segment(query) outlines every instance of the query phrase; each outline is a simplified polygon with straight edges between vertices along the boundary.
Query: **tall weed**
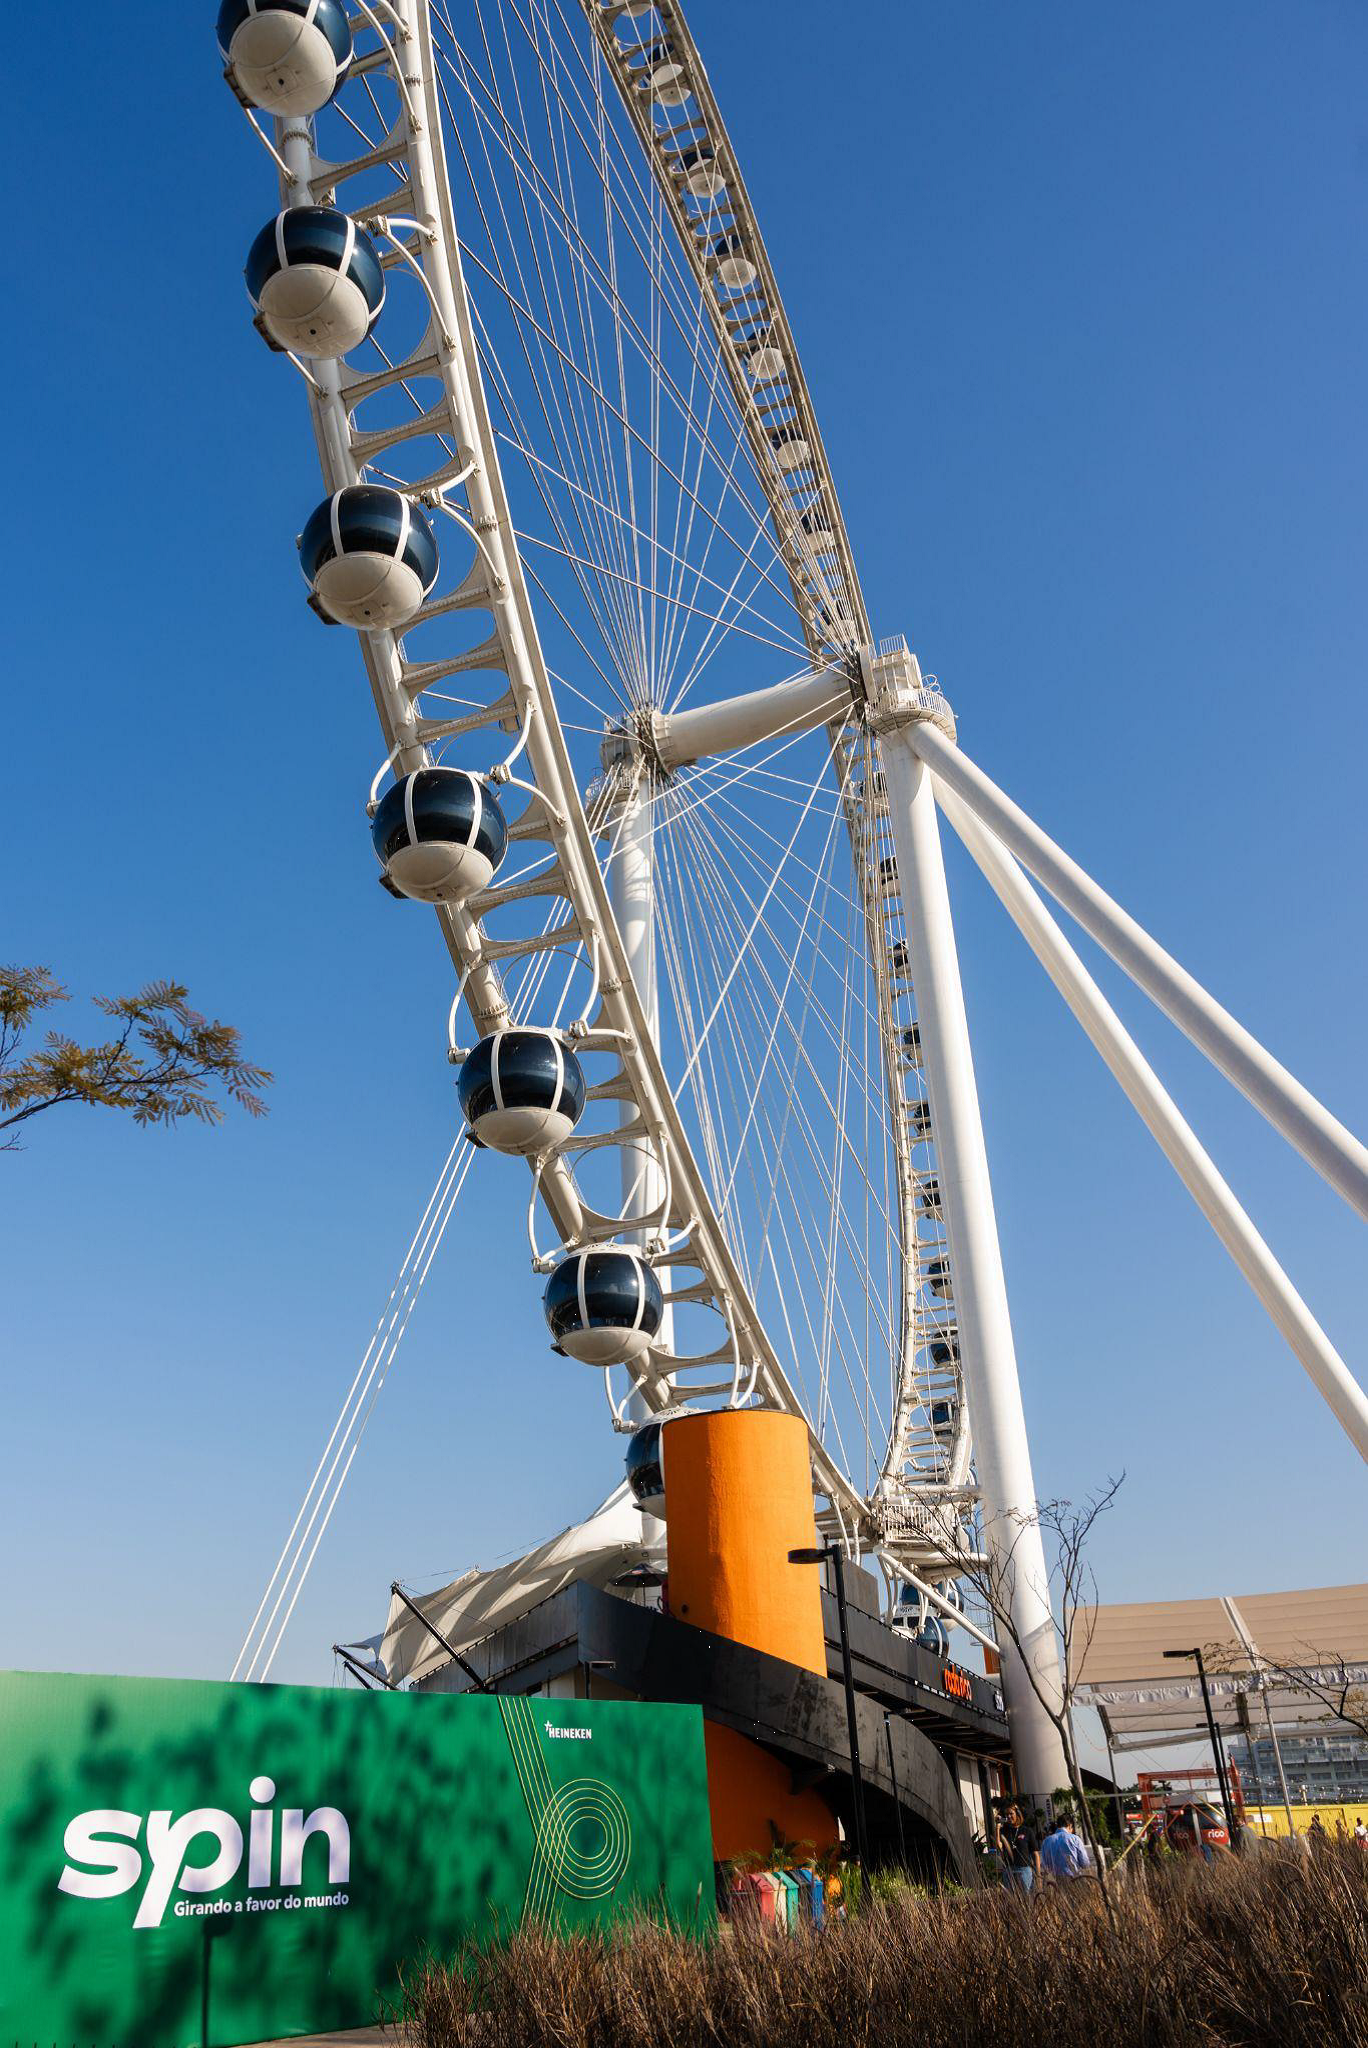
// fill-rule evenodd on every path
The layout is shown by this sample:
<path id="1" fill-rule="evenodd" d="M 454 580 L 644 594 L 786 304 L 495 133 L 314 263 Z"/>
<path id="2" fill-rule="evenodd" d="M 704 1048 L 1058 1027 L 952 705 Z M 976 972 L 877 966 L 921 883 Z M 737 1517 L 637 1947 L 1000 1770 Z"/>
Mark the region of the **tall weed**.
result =
<path id="1" fill-rule="evenodd" d="M 852 1920 L 795 1936 L 723 1925 L 716 1939 L 699 1943 L 646 1920 L 602 1935 L 524 1929 L 505 1946 L 423 1961 L 410 1975 L 395 2023 L 410 2048 L 720 2048 L 1087 2048 L 1368 2048 L 1368 1855 L 1351 1843 L 1310 1856 L 1297 1847 L 1266 1845 L 1253 1857 L 1135 1872 L 1118 1887 L 1118 1929 L 1109 1929 L 1094 1886 L 1084 1880 L 1031 1901 L 1000 1890 L 931 1898 L 910 1890 L 872 1899 Z"/>

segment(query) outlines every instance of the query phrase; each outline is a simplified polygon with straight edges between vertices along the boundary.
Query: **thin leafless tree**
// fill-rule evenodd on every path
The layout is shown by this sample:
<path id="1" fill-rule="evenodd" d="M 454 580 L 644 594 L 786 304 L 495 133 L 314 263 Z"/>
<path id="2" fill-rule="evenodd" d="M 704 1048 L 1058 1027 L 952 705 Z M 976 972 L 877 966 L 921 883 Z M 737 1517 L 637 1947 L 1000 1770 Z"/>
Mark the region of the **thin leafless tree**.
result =
<path id="1" fill-rule="evenodd" d="M 971 1559 L 955 1558 L 954 1569 L 992 1614 L 998 1640 L 1011 1643 L 1035 1695 L 1060 1737 L 1077 1814 L 1093 1858 L 1108 1916 L 1115 1927 L 1116 1916 L 1094 1819 L 1085 1793 L 1074 1734 L 1072 1712 L 1077 1682 L 1096 1625 L 1097 1583 L 1087 1553 L 1095 1524 L 1113 1505 L 1125 1477 L 1124 1472 L 1079 1503 L 1061 1499 L 1037 1503 L 1033 1512 L 1004 1518 L 992 1530 L 993 1540 Z M 1057 1687 L 1044 1681 L 1014 1621 L 1019 1546 L 1029 1528 L 1039 1528 L 1049 1557 L 1051 1612 L 1059 1650 L 1060 1681 Z"/>

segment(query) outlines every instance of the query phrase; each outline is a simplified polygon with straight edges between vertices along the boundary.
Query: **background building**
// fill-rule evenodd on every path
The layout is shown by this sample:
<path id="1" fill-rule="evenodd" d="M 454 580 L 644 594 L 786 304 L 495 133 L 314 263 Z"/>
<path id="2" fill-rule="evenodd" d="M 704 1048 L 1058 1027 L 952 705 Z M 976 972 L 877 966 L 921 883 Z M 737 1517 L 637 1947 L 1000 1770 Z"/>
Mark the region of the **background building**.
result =
<path id="1" fill-rule="evenodd" d="M 1368 1802 L 1368 1740 L 1353 1730 L 1341 1729 L 1327 1734 L 1281 1735 L 1280 1744 L 1289 1793 L 1296 1804 Z M 1280 1786 L 1272 1739 L 1266 1736 L 1252 1740 L 1234 1739 L 1227 1744 L 1230 1761 L 1239 1769 L 1248 1803 L 1267 1804 L 1280 1798 Z"/>

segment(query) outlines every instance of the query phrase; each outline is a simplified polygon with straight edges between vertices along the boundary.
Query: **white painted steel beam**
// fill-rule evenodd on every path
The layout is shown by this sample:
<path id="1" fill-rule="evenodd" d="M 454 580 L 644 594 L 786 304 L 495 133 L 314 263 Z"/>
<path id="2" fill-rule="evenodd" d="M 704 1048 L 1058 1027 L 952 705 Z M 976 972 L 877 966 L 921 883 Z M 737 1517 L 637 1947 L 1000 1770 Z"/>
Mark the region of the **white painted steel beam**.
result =
<path id="1" fill-rule="evenodd" d="M 654 1045 L 660 1047 L 659 989 L 657 969 L 654 807 L 640 781 L 624 796 L 614 824 L 607 878 L 609 895 L 629 968 Z M 666 1192 L 665 1172 L 653 1144 L 638 1139 L 619 1146 L 623 1217 L 659 1216 Z M 642 1394 L 634 1391 L 628 1398 L 625 1414 L 637 1424 L 648 1420 L 652 1410 Z M 673 1345 L 673 1310 L 666 1304 L 659 1339 L 662 1348 Z M 636 1121 L 636 1105 L 626 1105 L 622 1122 Z M 634 1233 L 637 1244 L 644 1247 L 648 1233 L 644 1228 Z"/>
<path id="2" fill-rule="evenodd" d="M 954 793 L 938 782 L 935 792 L 942 809 L 1040 962 L 1251 1287 L 1363 1458 L 1368 1461 L 1368 1398 L 1306 1306 L 1173 1101 L 1012 856 Z"/>
<path id="3" fill-rule="evenodd" d="M 1343 1125 L 1138 924 L 973 763 L 928 723 L 910 729 L 911 744 L 945 786 L 952 790 L 1215 1065 L 1361 1215 L 1368 1219 L 1368 1148 Z"/>
<path id="4" fill-rule="evenodd" d="M 1000 1657 L 999 1645 L 994 1639 L 971 1622 L 954 1602 L 941 1594 L 929 1583 L 908 1566 L 900 1563 L 897 1568 L 899 1576 L 904 1582 L 911 1585 L 956 1627 L 961 1629 L 995 1657 Z"/>
<path id="5" fill-rule="evenodd" d="M 659 717 L 655 722 L 654 739 L 662 766 L 670 772 L 709 756 L 740 751 L 761 742 L 819 728 L 834 719 L 843 720 L 851 708 L 853 692 L 851 678 L 845 666 L 835 665 L 815 676 Z"/>
<path id="6" fill-rule="evenodd" d="M 1037 1681 L 1053 1703 L 1061 1697 L 1058 1649 L 1010 1317 L 931 778 L 904 728 L 887 733 L 882 741 L 885 779 L 908 930 L 927 1084 L 955 1291 L 963 1376 L 973 1438 L 986 1547 L 999 1566 L 1014 1626 Z M 1066 1781 L 1066 1765 L 1059 1736 L 1013 1643 L 1000 1643 L 1003 1685 L 1019 1787 L 1025 1795 L 1044 1798 Z"/>

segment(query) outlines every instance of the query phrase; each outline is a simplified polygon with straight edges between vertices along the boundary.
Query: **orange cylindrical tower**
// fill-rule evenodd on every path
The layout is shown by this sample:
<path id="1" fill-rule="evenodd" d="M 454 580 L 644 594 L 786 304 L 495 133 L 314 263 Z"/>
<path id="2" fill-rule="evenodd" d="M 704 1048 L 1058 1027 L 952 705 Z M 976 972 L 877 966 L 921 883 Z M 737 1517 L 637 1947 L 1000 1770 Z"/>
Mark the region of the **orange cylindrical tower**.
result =
<path id="1" fill-rule="evenodd" d="M 824 1675 L 826 1662 L 818 1572 L 789 1564 L 788 1550 L 816 1544 L 808 1428 L 801 1418 L 772 1410 L 738 1409 L 683 1416 L 670 1421 L 663 1432 L 670 1612 L 675 1617 Z"/>
<path id="2" fill-rule="evenodd" d="M 819 1574 L 814 1568 L 789 1564 L 788 1552 L 816 1543 L 808 1429 L 802 1419 L 775 1411 L 751 1409 L 696 1414 L 672 1419 L 662 1431 L 670 1614 L 682 1620 L 824 1676 L 827 1670 Z M 770 1852 L 775 1839 L 825 1846 L 836 1838 L 836 1820 L 816 1792 L 794 1793 L 788 1767 L 730 1727 L 705 1722 L 714 1850 L 719 1859 Z"/>

